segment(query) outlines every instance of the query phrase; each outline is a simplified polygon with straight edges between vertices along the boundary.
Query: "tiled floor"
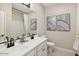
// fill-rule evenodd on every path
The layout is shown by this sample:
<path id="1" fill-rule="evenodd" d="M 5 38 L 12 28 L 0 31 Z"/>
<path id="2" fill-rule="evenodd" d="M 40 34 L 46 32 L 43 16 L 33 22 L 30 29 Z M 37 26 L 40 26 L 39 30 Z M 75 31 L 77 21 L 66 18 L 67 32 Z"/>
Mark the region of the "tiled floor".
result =
<path id="1" fill-rule="evenodd" d="M 50 54 L 48 51 L 48 56 L 75 56 L 75 53 L 71 52 L 69 52 L 59 49 L 55 49 L 53 53 L 51 52 Z"/>

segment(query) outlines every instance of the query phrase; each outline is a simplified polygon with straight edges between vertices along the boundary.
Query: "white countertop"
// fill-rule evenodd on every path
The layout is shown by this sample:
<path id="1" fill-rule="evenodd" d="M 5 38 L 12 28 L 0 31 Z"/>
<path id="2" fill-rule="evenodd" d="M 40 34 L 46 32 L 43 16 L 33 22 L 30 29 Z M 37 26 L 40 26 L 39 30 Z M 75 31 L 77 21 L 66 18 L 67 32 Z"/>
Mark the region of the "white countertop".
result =
<path id="1" fill-rule="evenodd" d="M 15 46 L 8 48 L 5 47 L 0 49 L 0 56 L 21 56 L 29 52 L 30 51 L 43 42 L 47 40 L 47 38 L 37 37 L 35 39 L 31 40 L 28 42 L 21 44 L 15 43 Z M 27 38 L 26 37 L 26 39 L 27 39 Z"/>

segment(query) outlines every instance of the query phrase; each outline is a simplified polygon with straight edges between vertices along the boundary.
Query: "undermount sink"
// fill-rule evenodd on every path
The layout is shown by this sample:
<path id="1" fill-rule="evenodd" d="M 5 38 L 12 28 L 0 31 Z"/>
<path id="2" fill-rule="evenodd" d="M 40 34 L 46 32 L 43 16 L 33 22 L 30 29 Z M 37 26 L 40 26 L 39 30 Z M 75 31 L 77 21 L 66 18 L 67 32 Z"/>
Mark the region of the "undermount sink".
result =
<path id="1" fill-rule="evenodd" d="M 15 42 L 15 45 L 27 43 L 31 41 L 30 37 L 26 38 L 25 38 L 23 42 L 20 41 L 20 39 Z"/>

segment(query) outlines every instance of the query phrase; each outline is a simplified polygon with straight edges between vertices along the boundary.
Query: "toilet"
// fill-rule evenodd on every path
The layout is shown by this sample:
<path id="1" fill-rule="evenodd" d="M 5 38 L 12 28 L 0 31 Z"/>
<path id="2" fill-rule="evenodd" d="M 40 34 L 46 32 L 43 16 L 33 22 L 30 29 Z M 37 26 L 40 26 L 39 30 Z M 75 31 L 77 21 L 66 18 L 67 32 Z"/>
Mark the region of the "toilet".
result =
<path id="1" fill-rule="evenodd" d="M 51 42 L 47 42 L 47 46 L 49 46 L 47 48 L 49 53 L 53 53 L 54 51 L 54 49 L 55 43 Z"/>

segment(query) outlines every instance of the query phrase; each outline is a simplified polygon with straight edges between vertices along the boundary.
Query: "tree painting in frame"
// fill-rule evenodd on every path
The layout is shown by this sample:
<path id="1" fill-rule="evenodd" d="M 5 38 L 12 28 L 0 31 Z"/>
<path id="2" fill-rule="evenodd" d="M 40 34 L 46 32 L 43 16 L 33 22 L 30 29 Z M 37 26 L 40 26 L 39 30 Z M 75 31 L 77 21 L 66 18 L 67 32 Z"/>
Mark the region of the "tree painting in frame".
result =
<path id="1" fill-rule="evenodd" d="M 56 30 L 59 31 L 70 31 L 70 14 L 68 13 L 66 14 L 58 15 L 56 18 L 56 23 L 57 25 Z"/>
<path id="2" fill-rule="evenodd" d="M 50 31 L 55 31 L 56 29 L 56 16 L 48 16 L 47 19 L 47 30 Z"/>
<path id="3" fill-rule="evenodd" d="M 32 30 L 36 30 L 37 28 L 37 20 L 38 19 L 35 18 L 31 19 L 31 25 L 30 23 L 31 29 Z"/>

